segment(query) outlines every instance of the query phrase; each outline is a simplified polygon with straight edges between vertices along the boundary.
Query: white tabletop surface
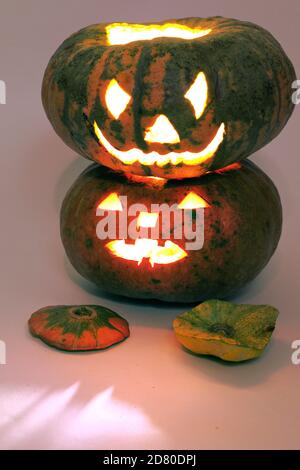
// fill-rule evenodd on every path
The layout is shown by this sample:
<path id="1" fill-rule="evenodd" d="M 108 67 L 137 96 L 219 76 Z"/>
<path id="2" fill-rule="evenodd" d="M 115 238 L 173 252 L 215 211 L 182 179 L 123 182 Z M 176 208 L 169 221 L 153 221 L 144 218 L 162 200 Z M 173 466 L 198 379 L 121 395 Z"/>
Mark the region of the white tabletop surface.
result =
<path id="1" fill-rule="evenodd" d="M 252 157 L 273 179 L 281 194 L 284 212 L 284 228 L 279 246 L 270 263 L 255 281 L 233 299 L 238 302 L 270 303 L 281 311 L 270 347 L 259 360 L 238 365 L 228 365 L 209 358 L 199 358 L 184 352 L 176 341 L 171 327 L 174 316 L 185 310 L 185 306 L 113 298 L 100 292 L 74 272 L 66 260 L 59 235 L 59 209 L 66 191 L 88 162 L 77 156 L 61 142 L 51 129 L 41 106 L 40 89 L 43 72 L 50 56 L 67 35 L 85 25 L 102 21 L 148 21 L 171 17 L 224 15 L 254 21 L 271 30 L 281 42 L 294 63 L 300 79 L 299 47 L 300 43 L 299 24 L 300 10 L 298 1 L 278 2 L 209 1 L 207 5 L 199 0 L 135 2 L 131 1 L 66 1 L 2 0 L 0 10 L 0 78 L 7 84 L 7 104 L 0 105 L 1 195 L 1 294 L 0 339 L 7 344 L 7 365 L 0 365 L 0 449 L 58 449 L 209 448 L 299 448 L 299 407 L 300 367 L 291 363 L 291 342 L 300 338 L 299 285 L 299 187 L 300 183 L 299 128 L 300 105 L 278 138 Z M 99 303 L 116 310 L 130 322 L 132 336 L 120 345 L 103 352 L 72 354 L 51 349 L 29 335 L 26 323 L 32 311 L 49 304 Z"/>

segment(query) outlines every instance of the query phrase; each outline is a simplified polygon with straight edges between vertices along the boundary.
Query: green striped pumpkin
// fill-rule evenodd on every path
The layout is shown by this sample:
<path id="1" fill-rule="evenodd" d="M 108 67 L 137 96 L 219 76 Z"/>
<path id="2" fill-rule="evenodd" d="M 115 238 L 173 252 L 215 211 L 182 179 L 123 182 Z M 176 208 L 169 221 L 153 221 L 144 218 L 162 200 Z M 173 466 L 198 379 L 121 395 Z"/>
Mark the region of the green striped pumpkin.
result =
<path id="1" fill-rule="evenodd" d="M 174 37 L 159 37 L 149 40 L 138 34 L 144 29 L 140 26 L 134 26 L 135 34 L 127 44 L 119 44 L 124 40 L 126 31 L 134 27 L 126 24 L 96 24 L 83 29 L 66 39 L 52 57 L 45 73 L 42 92 L 44 108 L 51 123 L 58 134 L 69 146 L 82 155 L 103 165 L 132 174 L 173 178 L 196 177 L 208 171 L 221 168 L 248 156 L 272 140 L 282 130 L 293 110 L 291 95 L 291 85 L 295 78 L 293 66 L 277 41 L 269 32 L 252 23 L 220 17 L 205 18 L 190 18 L 143 26 L 148 32 L 156 28 L 165 28 L 157 34 L 163 36 L 167 34 L 166 26 L 170 25 L 178 31 L 184 30 L 191 34 L 200 31 L 200 37 L 185 39 Z M 177 138 L 155 136 L 151 142 L 145 137 L 159 116 L 164 116 Z M 126 101 L 121 113 L 113 114 L 107 100 L 107 89 L 114 82 Z M 201 72 L 203 81 L 197 85 L 197 100 L 192 103 L 187 94 Z M 205 84 L 207 88 L 207 99 L 202 103 L 201 116 L 196 118 L 195 104 L 201 107 Z M 121 27 L 124 31 L 116 40 L 112 40 L 110 34 Z M 114 105 L 121 103 L 120 95 L 115 93 L 110 97 Z"/>

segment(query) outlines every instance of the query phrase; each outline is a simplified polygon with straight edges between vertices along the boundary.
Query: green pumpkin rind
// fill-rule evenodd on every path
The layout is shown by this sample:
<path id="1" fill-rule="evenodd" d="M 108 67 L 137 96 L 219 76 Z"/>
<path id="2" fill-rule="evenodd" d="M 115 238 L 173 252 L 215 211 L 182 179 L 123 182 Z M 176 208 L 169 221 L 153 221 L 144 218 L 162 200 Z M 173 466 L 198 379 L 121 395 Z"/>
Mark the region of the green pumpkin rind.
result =
<path id="1" fill-rule="evenodd" d="M 275 327 L 277 317 L 279 313 L 277 309 L 268 305 L 238 305 L 228 302 L 217 300 L 209 300 L 182 314 L 177 316 L 173 323 L 174 332 L 179 342 L 187 349 L 197 354 L 206 355 L 213 355 L 227 361 L 238 362 L 255 358 L 260 356 L 264 351 L 270 340 Z"/>
<path id="2" fill-rule="evenodd" d="M 37 337 L 46 343 L 59 349 L 71 351 L 86 351 L 106 348 L 114 344 L 122 341 L 130 335 L 127 321 L 115 312 L 102 306 L 96 305 L 59 305 L 44 307 L 33 313 L 28 322 L 29 329 L 32 335 Z"/>
<path id="3" fill-rule="evenodd" d="M 79 273 L 100 287 L 112 293 L 139 298 L 153 298 L 167 301 L 192 302 L 216 297 L 221 298 L 232 294 L 257 276 L 271 258 L 280 238 L 282 219 L 280 198 L 276 188 L 268 176 L 250 161 L 245 160 L 240 168 L 182 181 L 168 180 L 163 187 L 152 187 L 148 180 L 144 183 L 128 179 L 124 176 L 113 173 L 103 167 L 93 165 L 80 175 L 66 195 L 61 211 L 61 236 L 68 258 Z M 146 259 L 138 266 L 136 262 L 125 260 L 111 255 L 105 247 L 106 240 L 97 239 L 96 226 L 99 219 L 96 215 L 96 209 L 100 201 L 113 192 L 128 197 L 128 205 L 138 202 L 146 205 L 149 212 L 151 203 L 179 203 L 190 191 L 194 191 L 206 200 L 211 207 L 205 210 L 205 221 L 204 244 L 201 250 L 189 251 L 187 257 L 173 264 L 151 266 Z M 174 240 L 179 244 L 184 248 L 182 240 Z"/>
<path id="4" fill-rule="evenodd" d="M 106 42 L 105 24 L 92 25 L 74 34 L 61 45 L 50 61 L 45 74 L 42 93 L 44 107 L 49 119 L 59 136 L 77 152 L 110 168 L 140 175 L 180 178 L 198 176 L 209 170 L 221 168 L 246 157 L 265 145 L 279 133 L 289 119 L 294 107 L 291 98 L 292 90 L 291 86 L 295 78 L 294 68 L 279 44 L 269 32 L 252 23 L 218 17 L 206 18 L 189 18 L 175 21 L 190 27 L 199 26 L 212 29 L 212 33 L 196 40 L 188 41 L 166 38 L 149 41 L 139 41 L 122 46 L 108 46 Z M 183 96 L 190 78 L 198 71 L 203 70 L 208 78 L 210 102 L 205 112 L 213 115 L 212 127 L 225 123 L 226 135 L 215 156 L 198 166 L 170 165 L 163 167 L 143 165 L 137 162 L 128 166 L 111 155 L 99 144 L 92 127 L 94 119 L 107 131 L 106 135 L 121 149 L 127 149 L 126 134 L 128 127 L 124 127 L 120 121 L 112 121 L 106 109 L 101 105 L 98 94 L 99 84 L 102 80 L 114 78 L 116 70 L 126 69 L 123 59 L 126 50 L 127 55 L 138 56 L 137 68 L 133 69 L 135 85 L 133 92 L 133 113 L 135 145 L 147 152 L 147 145 L 143 139 L 140 118 L 146 111 L 141 99 L 146 96 L 150 85 L 145 83 L 153 57 L 159 58 L 169 54 L 162 80 L 169 97 L 161 104 L 165 109 L 157 109 L 158 114 L 164 110 L 181 136 L 188 132 L 192 112 Z M 205 114 L 199 121 L 204 122 Z"/>

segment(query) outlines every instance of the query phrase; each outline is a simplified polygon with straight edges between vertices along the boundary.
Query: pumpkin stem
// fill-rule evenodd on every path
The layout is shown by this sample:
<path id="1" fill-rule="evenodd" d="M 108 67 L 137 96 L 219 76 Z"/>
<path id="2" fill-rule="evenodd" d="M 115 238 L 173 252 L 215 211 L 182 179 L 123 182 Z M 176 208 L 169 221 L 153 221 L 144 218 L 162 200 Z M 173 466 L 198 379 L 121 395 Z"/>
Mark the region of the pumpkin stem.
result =
<path id="1" fill-rule="evenodd" d="M 209 332 L 218 334 L 222 334 L 227 337 L 232 338 L 230 337 L 234 337 L 235 333 L 235 329 L 231 326 L 225 323 L 215 323 L 208 328 Z"/>
<path id="2" fill-rule="evenodd" d="M 71 309 L 70 314 L 72 317 L 78 320 L 86 320 L 94 318 L 96 315 L 96 311 L 95 313 L 94 309 L 84 306 L 79 306 L 81 307 L 76 307 Z"/>

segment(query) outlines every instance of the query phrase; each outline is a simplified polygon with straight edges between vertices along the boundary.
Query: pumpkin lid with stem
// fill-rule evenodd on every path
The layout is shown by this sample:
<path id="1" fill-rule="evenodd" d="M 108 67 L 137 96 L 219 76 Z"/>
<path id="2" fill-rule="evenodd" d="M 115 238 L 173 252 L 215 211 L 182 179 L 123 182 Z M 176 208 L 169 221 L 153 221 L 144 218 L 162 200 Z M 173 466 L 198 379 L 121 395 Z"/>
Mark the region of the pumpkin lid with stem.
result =
<path id="1" fill-rule="evenodd" d="M 50 306 L 44 307 L 33 313 L 30 318 L 28 323 L 31 334 L 39 338 L 46 343 L 60 349 L 74 351 L 85 351 L 90 350 L 103 349 L 122 341 L 130 335 L 128 322 L 115 312 L 105 307 L 97 305 L 61 305 L 57 306 Z"/>
<path id="2" fill-rule="evenodd" d="M 267 305 L 249 305 L 245 304 L 239 305 L 228 302 L 217 300 L 209 300 L 182 314 L 176 317 L 173 323 L 175 334 L 180 343 L 189 350 L 197 354 L 213 355 L 219 357 L 224 360 L 237 362 L 254 358 L 260 356 L 269 342 L 276 323 L 278 312 L 274 307 Z"/>

